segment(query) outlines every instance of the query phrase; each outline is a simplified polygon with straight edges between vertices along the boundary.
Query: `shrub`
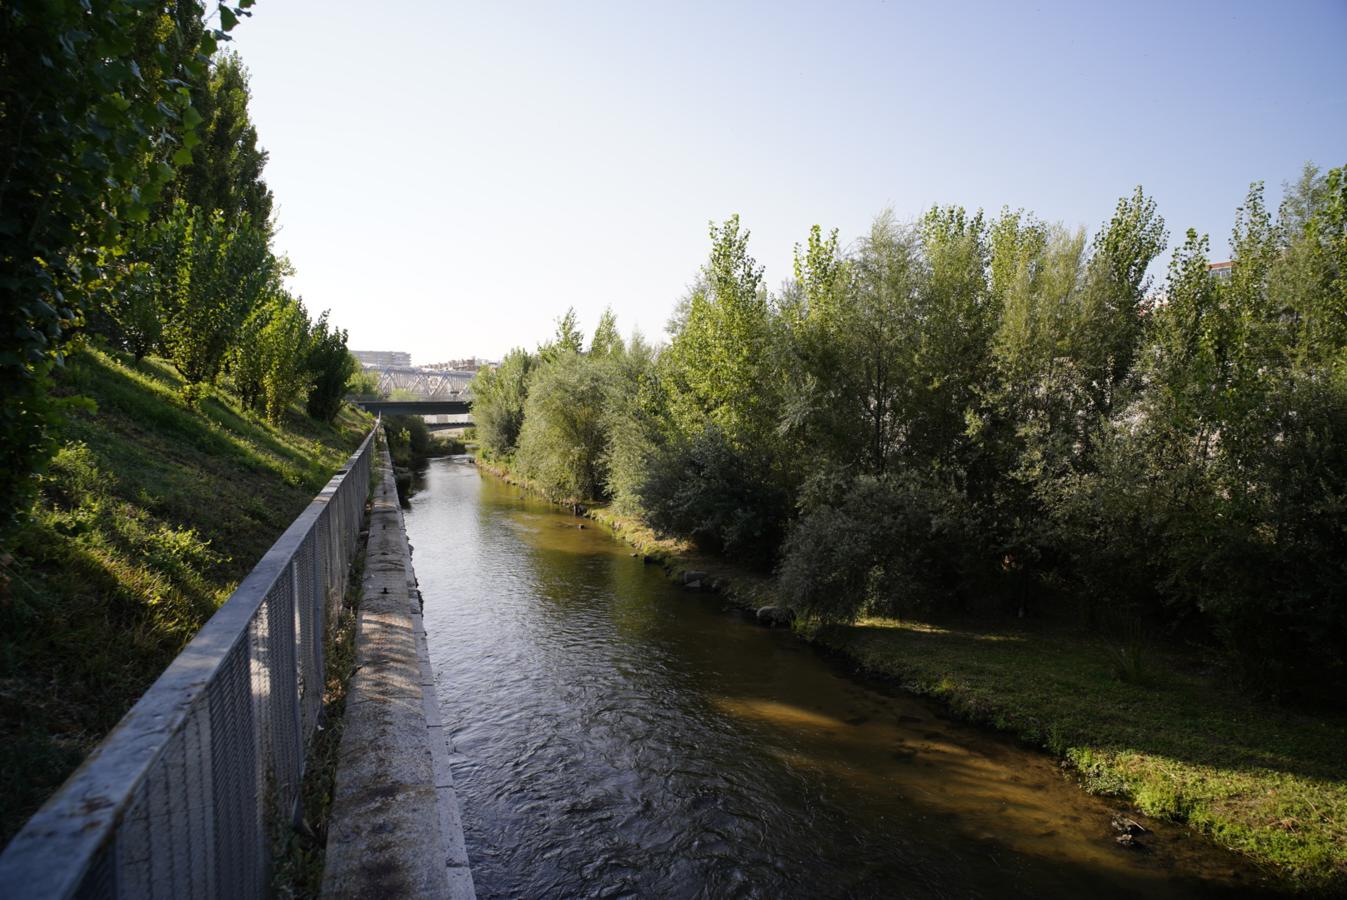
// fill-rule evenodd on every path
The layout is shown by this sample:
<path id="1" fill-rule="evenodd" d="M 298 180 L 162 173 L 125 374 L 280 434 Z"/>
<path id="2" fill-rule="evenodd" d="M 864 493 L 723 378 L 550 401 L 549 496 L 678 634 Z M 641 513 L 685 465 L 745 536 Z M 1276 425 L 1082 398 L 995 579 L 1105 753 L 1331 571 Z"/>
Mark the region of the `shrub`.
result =
<path id="1" fill-rule="evenodd" d="M 756 566 L 770 567 L 791 514 L 791 497 L 772 476 L 770 461 L 751 448 L 735 448 L 720 429 L 710 424 L 688 441 L 677 440 L 652 452 L 649 473 L 638 491 L 650 525 L 661 532 L 689 537 L 707 550 L 730 554 Z"/>
<path id="2" fill-rule="evenodd" d="M 899 616 L 941 607 L 953 601 L 980 567 L 976 519 L 963 495 L 933 477 L 909 472 L 882 476 L 863 475 L 848 481 L 844 475 L 820 476 L 811 486 L 812 495 L 830 495 L 814 502 L 793 529 L 784 546 L 778 573 L 783 592 L 800 612 L 824 621 L 852 621 L 863 613 Z"/>

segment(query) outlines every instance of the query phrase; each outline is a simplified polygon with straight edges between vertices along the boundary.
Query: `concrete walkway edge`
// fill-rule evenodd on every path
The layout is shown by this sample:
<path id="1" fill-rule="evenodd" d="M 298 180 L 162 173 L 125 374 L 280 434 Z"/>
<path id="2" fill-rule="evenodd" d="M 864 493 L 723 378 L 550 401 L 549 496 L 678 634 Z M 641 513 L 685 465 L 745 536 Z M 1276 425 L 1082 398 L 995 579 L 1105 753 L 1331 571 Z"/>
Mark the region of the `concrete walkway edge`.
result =
<path id="1" fill-rule="evenodd" d="M 336 898 L 442 897 L 463 900 L 475 898 L 449 760 L 445 729 L 427 650 L 418 589 L 388 452 L 380 447 L 373 479 L 375 487 L 356 641 L 356 667 L 349 686 L 323 875 L 322 896 Z"/>

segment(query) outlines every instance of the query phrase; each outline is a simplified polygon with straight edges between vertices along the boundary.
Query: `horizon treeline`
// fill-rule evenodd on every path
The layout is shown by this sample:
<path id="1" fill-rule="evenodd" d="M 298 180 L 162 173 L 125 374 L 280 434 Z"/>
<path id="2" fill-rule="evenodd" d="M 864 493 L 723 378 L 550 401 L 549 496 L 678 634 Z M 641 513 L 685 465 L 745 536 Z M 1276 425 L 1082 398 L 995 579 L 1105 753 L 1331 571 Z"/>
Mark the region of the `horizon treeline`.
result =
<path id="1" fill-rule="evenodd" d="M 948 205 L 903 224 L 886 211 L 851 245 L 815 226 L 795 252 L 794 277 L 770 293 L 737 216 L 710 228 L 710 257 L 670 321 L 668 345 L 656 347 L 637 334 L 623 342 L 609 309 L 587 346 L 572 310 L 559 320 L 556 338 L 532 352 L 518 348 L 474 380 L 474 415 L 484 456 L 505 460 L 555 498 L 608 500 L 660 531 L 774 573 L 785 602 L 820 622 L 853 621 L 863 616 L 1024 615 L 1067 618 L 1095 630 L 1142 630 L 1208 653 L 1244 685 L 1272 697 L 1341 700 L 1347 679 L 1347 348 L 1347 170 L 1306 167 L 1274 215 L 1258 182 L 1236 212 L 1229 272 L 1211 271 L 1208 239 L 1188 230 L 1158 285 L 1146 273 L 1168 243 L 1164 220 L 1139 187 L 1092 236 L 1009 209 L 994 217 Z"/>
<path id="2" fill-rule="evenodd" d="M 240 17 L 250 15 L 251 0 L 211 4 L 219 27 L 207 27 L 204 5 L 194 0 L 107 0 L 94 15 L 80 5 L 17 0 L 0 11 L 7 46 L 0 72 L 0 119 L 9 124 L 0 135 L 0 252 L 6 271 L 0 308 L 0 497 L 0 533 L 20 520 L 32 498 L 38 474 L 57 449 L 54 427 L 68 402 L 53 395 L 64 357 L 88 341 L 141 358 L 151 353 L 165 356 L 188 382 L 183 399 L 193 404 L 215 385 L 230 390 L 244 407 L 278 424 L 291 404 L 303 398 L 309 415 L 328 422 L 336 416 L 355 365 L 347 349 L 347 332 L 330 323 L 326 312 L 314 318 L 282 283 L 291 266 L 273 247 L 272 195 L 262 176 L 267 159 L 250 118 L 248 75 L 237 55 L 221 48 Z"/>

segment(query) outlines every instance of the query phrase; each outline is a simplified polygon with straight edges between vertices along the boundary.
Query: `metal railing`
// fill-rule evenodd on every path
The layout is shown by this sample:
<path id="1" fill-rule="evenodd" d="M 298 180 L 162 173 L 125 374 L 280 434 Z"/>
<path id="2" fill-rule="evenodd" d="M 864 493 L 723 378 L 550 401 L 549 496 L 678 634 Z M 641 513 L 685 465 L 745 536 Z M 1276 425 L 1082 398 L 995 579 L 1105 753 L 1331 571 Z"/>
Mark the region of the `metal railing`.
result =
<path id="1" fill-rule="evenodd" d="M 272 828 L 297 814 L 307 745 L 320 714 L 325 681 L 324 640 L 339 612 L 359 534 L 370 480 L 376 428 L 88 759 L 28 822 L 0 857 L 0 897 L 66 898 L 71 897 L 125 898 L 256 897 L 269 893 Z"/>

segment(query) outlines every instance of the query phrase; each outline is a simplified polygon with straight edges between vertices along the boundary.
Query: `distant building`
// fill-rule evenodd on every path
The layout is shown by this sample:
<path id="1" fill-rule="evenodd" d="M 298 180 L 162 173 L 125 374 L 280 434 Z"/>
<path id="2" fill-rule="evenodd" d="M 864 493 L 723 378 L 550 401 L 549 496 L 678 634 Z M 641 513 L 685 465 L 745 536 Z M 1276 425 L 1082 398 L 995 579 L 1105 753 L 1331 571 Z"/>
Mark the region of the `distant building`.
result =
<path id="1" fill-rule="evenodd" d="M 475 357 L 456 359 L 435 363 L 428 364 L 425 368 L 443 371 L 452 371 L 476 373 L 483 366 L 494 368 L 497 364 L 486 359 Z"/>
<path id="2" fill-rule="evenodd" d="M 1208 270 L 1211 277 L 1220 282 L 1224 282 L 1229 281 L 1232 276 L 1234 261 L 1224 261 L 1209 264 Z"/>
<path id="3" fill-rule="evenodd" d="M 411 367 L 411 353 L 399 351 L 376 351 L 354 350 L 350 352 L 365 366 L 380 367 Z"/>

